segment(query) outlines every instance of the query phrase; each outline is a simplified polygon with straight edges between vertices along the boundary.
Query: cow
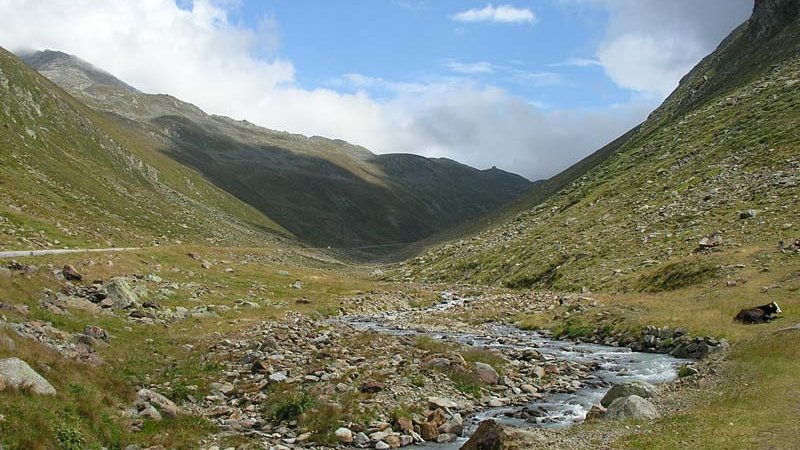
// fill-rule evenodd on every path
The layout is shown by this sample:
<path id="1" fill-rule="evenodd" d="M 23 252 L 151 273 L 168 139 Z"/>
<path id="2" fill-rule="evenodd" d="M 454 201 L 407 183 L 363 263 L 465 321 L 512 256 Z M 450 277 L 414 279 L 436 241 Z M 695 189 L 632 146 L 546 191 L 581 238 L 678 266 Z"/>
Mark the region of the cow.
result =
<path id="1" fill-rule="evenodd" d="M 734 320 L 746 324 L 755 324 L 768 322 L 776 318 L 782 311 L 776 302 L 774 301 L 768 304 L 747 309 L 743 309 L 736 315 Z"/>

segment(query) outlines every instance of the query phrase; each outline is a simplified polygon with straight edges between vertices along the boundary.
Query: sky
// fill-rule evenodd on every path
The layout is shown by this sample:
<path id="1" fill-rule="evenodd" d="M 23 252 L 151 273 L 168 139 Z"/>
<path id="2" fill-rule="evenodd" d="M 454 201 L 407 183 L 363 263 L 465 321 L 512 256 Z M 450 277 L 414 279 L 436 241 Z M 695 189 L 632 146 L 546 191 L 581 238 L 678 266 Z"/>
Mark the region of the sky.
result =
<path id="1" fill-rule="evenodd" d="M 377 153 L 399 152 L 450 158 L 482 169 L 495 166 L 535 180 L 550 177 L 640 123 L 677 85 L 680 78 L 750 14 L 753 0 L 514 0 L 494 2 L 466 0 L 0 0 L 0 45 L 12 51 L 52 49 L 76 55 L 147 93 L 168 93 L 213 113 L 250 121 L 269 128 L 346 140 Z"/>

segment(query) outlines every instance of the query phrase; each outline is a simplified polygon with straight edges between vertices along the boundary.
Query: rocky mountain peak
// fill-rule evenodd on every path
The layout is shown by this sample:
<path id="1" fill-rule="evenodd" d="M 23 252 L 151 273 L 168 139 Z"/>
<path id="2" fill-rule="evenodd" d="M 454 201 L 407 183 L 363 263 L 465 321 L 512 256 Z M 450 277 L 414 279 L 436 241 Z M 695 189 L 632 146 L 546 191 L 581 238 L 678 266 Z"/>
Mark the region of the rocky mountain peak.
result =
<path id="1" fill-rule="evenodd" d="M 75 56 L 60 51 L 48 50 L 24 52 L 17 55 L 27 64 L 53 81 L 60 86 L 77 91 L 84 91 L 96 85 L 105 86 L 129 92 L 138 93 L 138 90 L 120 80 L 109 73 Z"/>

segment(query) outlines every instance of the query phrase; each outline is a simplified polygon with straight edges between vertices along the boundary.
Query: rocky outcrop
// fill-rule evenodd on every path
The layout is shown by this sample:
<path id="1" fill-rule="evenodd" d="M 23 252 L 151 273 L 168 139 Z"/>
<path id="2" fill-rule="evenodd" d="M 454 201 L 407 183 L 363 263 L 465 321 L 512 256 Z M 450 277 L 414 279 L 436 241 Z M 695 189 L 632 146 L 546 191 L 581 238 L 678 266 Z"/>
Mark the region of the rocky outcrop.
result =
<path id="1" fill-rule="evenodd" d="M 0 360 L 0 384 L 4 389 L 11 388 L 22 390 L 26 390 L 35 394 L 44 395 L 56 395 L 56 389 L 44 378 L 35 371 L 24 361 L 13 357 Z"/>
<path id="2" fill-rule="evenodd" d="M 748 31 L 748 35 L 751 41 L 758 41 L 769 38 L 785 29 L 789 25 L 800 20 L 800 4 L 795 0 L 755 0 L 753 14 L 749 22 Z"/>

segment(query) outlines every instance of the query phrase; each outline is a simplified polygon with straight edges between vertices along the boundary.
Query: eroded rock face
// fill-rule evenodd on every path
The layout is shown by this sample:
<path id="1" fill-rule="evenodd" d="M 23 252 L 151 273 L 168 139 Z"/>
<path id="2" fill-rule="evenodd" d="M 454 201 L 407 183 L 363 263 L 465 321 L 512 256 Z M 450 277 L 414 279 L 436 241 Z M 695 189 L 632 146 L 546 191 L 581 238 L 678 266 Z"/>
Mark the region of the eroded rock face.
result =
<path id="1" fill-rule="evenodd" d="M 0 360 L 0 382 L 5 388 L 26 389 L 33 393 L 41 395 L 55 395 L 57 390 L 44 378 L 36 372 L 24 361 L 13 357 Z"/>
<path id="2" fill-rule="evenodd" d="M 757 40 L 768 38 L 782 30 L 787 25 L 800 19 L 800 4 L 795 0 L 755 0 L 754 5 L 754 11 L 748 27 L 748 34 L 752 40 Z"/>
<path id="3" fill-rule="evenodd" d="M 623 420 L 627 419 L 638 420 L 652 420 L 660 417 L 660 414 L 652 403 L 645 399 L 636 395 L 630 395 L 630 396 L 618 398 L 611 403 L 604 417 L 611 420 Z"/>

